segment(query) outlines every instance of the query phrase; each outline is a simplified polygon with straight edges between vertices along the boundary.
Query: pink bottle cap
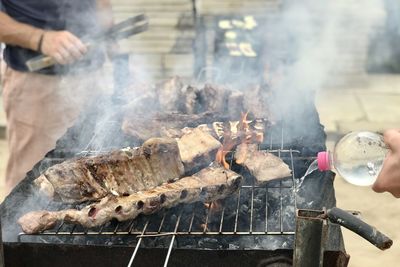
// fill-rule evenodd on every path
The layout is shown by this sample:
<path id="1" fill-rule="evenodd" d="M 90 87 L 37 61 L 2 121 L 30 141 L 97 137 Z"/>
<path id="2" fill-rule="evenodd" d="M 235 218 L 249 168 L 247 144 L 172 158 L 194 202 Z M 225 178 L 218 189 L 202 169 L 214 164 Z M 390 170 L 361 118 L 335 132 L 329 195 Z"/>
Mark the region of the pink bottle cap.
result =
<path id="1" fill-rule="evenodd" d="M 330 162 L 329 157 L 329 152 L 325 151 L 321 152 L 320 151 L 317 155 L 317 161 L 319 170 L 324 171 L 331 170 Z"/>

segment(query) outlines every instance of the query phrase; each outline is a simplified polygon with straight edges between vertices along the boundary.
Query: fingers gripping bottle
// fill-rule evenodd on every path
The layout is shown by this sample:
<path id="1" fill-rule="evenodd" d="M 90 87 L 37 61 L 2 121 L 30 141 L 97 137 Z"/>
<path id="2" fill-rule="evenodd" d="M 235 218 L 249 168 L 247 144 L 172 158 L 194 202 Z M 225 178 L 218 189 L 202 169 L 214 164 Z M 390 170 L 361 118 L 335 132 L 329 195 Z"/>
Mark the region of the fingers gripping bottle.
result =
<path id="1" fill-rule="evenodd" d="M 319 152 L 317 158 L 319 170 L 323 171 L 335 169 L 339 175 L 340 175 L 348 182 L 355 185 L 364 186 L 372 185 L 375 181 L 382 168 L 383 162 L 387 154 L 388 149 L 384 142 L 382 135 L 376 133 L 363 131 L 365 132 L 352 132 L 346 135 L 336 144 L 333 152 L 326 151 L 324 152 Z"/>

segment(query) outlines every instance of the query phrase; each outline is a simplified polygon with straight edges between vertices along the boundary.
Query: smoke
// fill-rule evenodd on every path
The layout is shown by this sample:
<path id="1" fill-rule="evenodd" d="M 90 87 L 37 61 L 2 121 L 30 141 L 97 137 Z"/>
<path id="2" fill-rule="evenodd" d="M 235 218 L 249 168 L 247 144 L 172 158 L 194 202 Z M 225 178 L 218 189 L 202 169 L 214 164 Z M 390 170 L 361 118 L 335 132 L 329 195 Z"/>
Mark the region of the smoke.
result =
<path id="1" fill-rule="evenodd" d="M 372 37 L 369 49 L 368 57 L 367 70 L 372 73 L 400 73 L 400 66 L 398 59 L 400 55 L 400 51 L 398 45 L 400 37 L 400 2 L 393 0 L 383 0 L 386 13 L 384 24 Z"/>
<path id="2" fill-rule="evenodd" d="M 258 25 L 257 36 L 255 40 L 256 47 L 260 47 L 260 57 L 251 69 L 241 68 L 232 71 L 232 61 L 215 61 L 213 67 L 219 70 L 222 78 L 216 82 L 225 82 L 246 92 L 249 83 L 259 83 L 262 79 L 277 93 L 279 98 L 285 98 L 285 106 L 280 105 L 281 112 L 287 112 L 298 100 L 297 95 L 313 92 L 327 86 L 345 81 L 349 73 L 354 69 L 362 73 L 362 67 L 366 60 L 369 40 L 383 20 L 383 1 L 379 0 L 364 1 L 360 0 L 352 1 L 343 0 L 331 1 L 309 0 L 293 1 L 284 1 L 275 15 L 267 15 Z M 89 102 L 98 101 L 97 96 L 104 93 L 109 97 L 107 101 L 99 102 L 101 113 L 93 130 L 81 133 L 83 139 L 92 141 L 93 148 L 101 151 L 107 138 L 112 138 L 108 132 L 112 130 L 107 123 L 121 106 L 116 105 L 111 98 L 114 89 L 112 68 L 107 64 L 102 71 L 98 69 L 98 62 L 95 61 L 84 66 L 74 66 L 74 74 L 63 79 L 61 92 L 66 105 L 70 107 L 64 115 L 76 117 L 76 112 L 82 110 Z M 139 82 L 154 83 L 159 82 L 141 69 L 145 66 L 155 63 L 153 58 L 142 55 L 134 55 L 131 59 L 131 72 L 122 76 L 123 80 Z M 94 33 L 98 31 L 98 26 L 84 20 L 90 16 L 82 16 L 74 22 L 81 22 L 70 26 L 78 29 L 82 24 L 93 25 L 85 33 Z M 33 196 L 30 203 L 26 205 L 26 211 L 34 208 L 37 199 Z M 105 47 L 100 45 L 99 50 L 104 53 Z M 178 60 L 175 70 L 181 70 Z M 123 69 L 127 67 L 119 65 Z"/>
<path id="3" fill-rule="evenodd" d="M 382 10 L 382 1 L 370 1 L 366 2 L 358 1 L 319 1 L 308 0 L 304 1 L 291 1 L 283 10 L 281 18 L 277 23 L 276 33 L 283 32 L 287 37 L 283 44 L 293 62 L 283 66 L 284 77 L 282 81 L 282 88 L 295 88 L 299 90 L 316 90 L 343 82 L 347 75 L 362 73 L 367 54 L 367 48 L 370 36 L 379 22 L 379 10 Z M 355 64 L 357 60 L 361 61 L 359 66 Z"/>
<path id="4" fill-rule="evenodd" d="M 331 86 L 346 82 L 349 75 L 358 75 L 363 73 L 370 38 L 376 32 L 376 28 L 381 26 L 384 17 L 383 0 L 363 1 L 317 1 L 313 0 L 295 1 L 281 1 L 281 5 L 278 11 L 255 16 L 258 23 L 256 33 L 251 37 L 250 42 L 257 47 L 261 41 L 261 68 L 257 70 L 277 90 L 317 90 L 327 86 Z M 250 82 L 254 80 L 251 72 L 244 70 L 234 82 L 246 80 Z M 222 63 L 216 66 L 221 70 L 230 70 L 232 66 Z M 237 65 L 242 64 L 238 60 Z"/>

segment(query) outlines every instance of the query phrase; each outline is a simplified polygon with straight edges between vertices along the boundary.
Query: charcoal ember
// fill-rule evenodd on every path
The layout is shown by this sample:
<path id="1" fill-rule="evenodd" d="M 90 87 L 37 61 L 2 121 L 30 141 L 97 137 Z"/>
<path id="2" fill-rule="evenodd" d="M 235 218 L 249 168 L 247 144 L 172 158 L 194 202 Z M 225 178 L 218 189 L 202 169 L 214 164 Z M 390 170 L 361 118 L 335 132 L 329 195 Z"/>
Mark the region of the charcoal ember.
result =
<path id="1" fill-rule="evenodd" d="M 199 241 L 198 242 L 198 246 L 203 247 L 201 248 L 214 249 L 222 249 L 223 247 L 223 245 L 219 243 L 218 239 L 214 238 L 204 238 Z"/>
<path id="2" fill-rule="evenodd" d="M 233 250 L 237 250 L 241 247 L 237 244 L 232 244 L 230 243 L 228 247 L 228 249 Z"/>

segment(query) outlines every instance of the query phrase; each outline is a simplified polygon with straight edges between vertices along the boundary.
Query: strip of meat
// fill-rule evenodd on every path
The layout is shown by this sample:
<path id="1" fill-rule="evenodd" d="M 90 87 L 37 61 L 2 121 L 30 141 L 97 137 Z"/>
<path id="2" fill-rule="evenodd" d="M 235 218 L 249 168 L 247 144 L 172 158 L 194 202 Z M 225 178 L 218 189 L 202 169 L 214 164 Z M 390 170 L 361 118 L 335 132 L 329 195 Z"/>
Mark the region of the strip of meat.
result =
<path id="1" fill-rule="evenodd" d="M 130 111 L 124 118 L 122 126 L 123 132 L 140 140 L 145 140 L 152 137 L 165 137 L 178 138 L 182 136 L 182 128 L 186 127 L 190 127 L 194 128 L 202 124 L 206 124 L 210 122 L 228 120 L 227 116 L 216 113 L 205 112 L 198 114 L 191 114 L 169 113 L 155 112 L 141 113 L 137 112 L 133 114 Z"/>
<path id="2" fill-rule="evenodd" d="M 258 183 L 263 183 L 275 179 L 287 177 L 291 175 L 291 171 L 288 166 L 278 157 L 270 153 L 263 151 L 258 150 L 258 144 L 249 144 L 243 143 L 237 147 L 235 154 L 235 159 L 236 163 L 241 165 L 247 168 L 251 174 L 255 177 Z"/>
<path id="3" fill-rule="evenodd" d="M 183 162 L 185 169 L 185 174 L 191 174 L 209 165 L 214 161 L 215 157 L 217 151 L 222 144 L 217 140 L 210 134 L 211 130 L 206 126 L 201 128 L 187 129 L 184 135 L 177 141 L 180 152 L 181 158 Z"/>
<path id="4" fill-rule="evenodd" d="M 100 199 L 110 194 L 120 196 L 134 193 L 143 190 L 148 190 L 168 181 L 182 177 L 184 173 L 184 168 L 181 160 L 177 143 L 175 140 L 168 138 L 152 138 L 147 141 L 139 148 L 130 148 L 114 151 L 97 156 L 84 157 L 76 159 L 71 159 L 59 164 L 53 166 L 46 170 L 35 182 L 45 192 L 50 196 L 54 190 L 55 196 L 59 197 L 64 202 L 69 203 Z"/>
<path id="5" fill-rule="evenodd" d="M 181 179 L 173 183 L 166 183 L 154 189 L 136 193 L 130 196 L 122 197 L 109 196 L 104 198 L 98 203 L 87 206 L 80 210 L 71 209 L 59 211 L 36 211 L 28 213 L 20 218 L 18 222 L 21 226 L 24 232 L 29 234 L 36 233 L 49 229 L 55 226 L 58 221 L 64 221 L 70 223 L 79 224 L 88 228 L 99 226 L 115 218 L 119 221 L 123 221 L 136 218 L 140 214 L 151 214 L 163 208 L 169 208 L 177 205 L 181 203 L 190 203 L 198 201 L 207 202 L 213 201 L 227 197 L 237 191 L 242 181 L 242 177 L 233 171 L 227 170 L 219 166 L 211 166 L 193 175 Z"/>

